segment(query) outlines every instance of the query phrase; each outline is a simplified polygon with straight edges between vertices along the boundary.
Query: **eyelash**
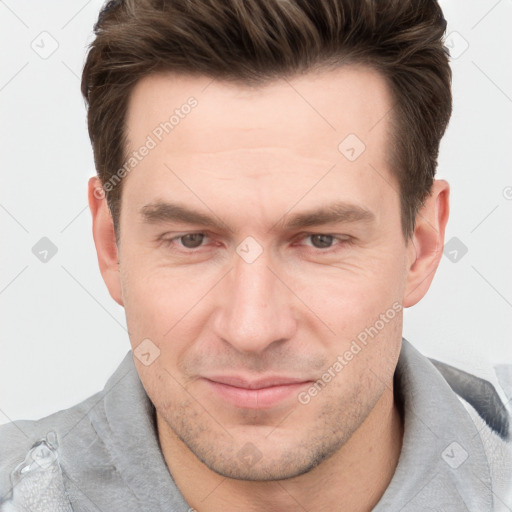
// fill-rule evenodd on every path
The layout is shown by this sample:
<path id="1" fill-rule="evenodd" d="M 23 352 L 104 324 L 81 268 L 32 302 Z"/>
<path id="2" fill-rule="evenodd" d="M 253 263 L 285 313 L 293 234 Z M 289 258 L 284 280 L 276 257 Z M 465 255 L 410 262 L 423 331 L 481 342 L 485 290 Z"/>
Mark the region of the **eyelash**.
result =
<path id="1" fill-rule="evenodd" d="M 327 233 L 321 233 L 305 233 L 295 236 L 294 240 L 302 240 L 317 235 L 317 236 L 322 235 L 328 236 L 333 238 L 335 243 L 331 246 L 324 249 L 315 247 L 311 245 L 306 246 L 310 249 L 318 251 L 324 254 L 336 251 L 340 246 L 344 246 L 353 244 L 354 240 L 353 238 L 347 235 L 339 236 Z M 170 247 L 175 242 L 187 235 L 201 234 L 205 236 L 205 240 L 210 238 L 208 234 L 203 232 L 187 232 L 171 237 L 171 238 L 159 237 L 166 247 Z M 201 244 L 199 247 L 190 249 L 183 246 L 181 246 L 179 250 L 189 254 L 193 254 L 200 251 L 206 244 Z"/>

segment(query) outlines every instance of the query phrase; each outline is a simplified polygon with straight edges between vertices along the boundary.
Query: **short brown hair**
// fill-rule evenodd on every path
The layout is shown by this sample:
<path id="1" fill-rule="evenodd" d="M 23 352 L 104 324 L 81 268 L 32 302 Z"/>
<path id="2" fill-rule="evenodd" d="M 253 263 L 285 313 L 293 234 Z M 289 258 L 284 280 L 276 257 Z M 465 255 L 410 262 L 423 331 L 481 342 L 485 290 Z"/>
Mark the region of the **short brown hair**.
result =
<path id="1" fill-rule="evenodd" d="M 131 90 L 140 79 L 155 72 L 173 71 L 254 85 L 324 67 L 334 67 L 349 63 L 367 65 L 379 71 L 389 84 L 394 100 L 392 119 L 394 123 L 392 165 L 400 187 L 402 227 L 406 239 L 413 233 L 417 211 L 430 192 L 436 170 L 439 145 L 451 115 L 451 72 L 443 39 L 446 23 L 437 0 L 115 0 L 107 3 L 101 11 L 82 75 L 82 93 L 88 105 L 88 126 L 98 175 L 104 184 L 123 166 L 126 156 L 125 118 Z M 118 235 L 122 182 L 105 193 Z"/>

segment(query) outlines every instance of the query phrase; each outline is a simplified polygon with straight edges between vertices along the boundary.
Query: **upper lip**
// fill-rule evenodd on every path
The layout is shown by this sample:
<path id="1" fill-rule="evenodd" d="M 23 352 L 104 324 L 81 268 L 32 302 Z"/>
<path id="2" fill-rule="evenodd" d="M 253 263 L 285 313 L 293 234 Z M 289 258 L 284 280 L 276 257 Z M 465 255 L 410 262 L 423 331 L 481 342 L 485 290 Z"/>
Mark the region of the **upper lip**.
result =
<path id="1" fill-rule="evenodd" d="M 214 382 L 239 388 L 257 390 L 277 386 L 289 385 L 309 382 L 309 379 L 291 377 L 277 376 L 270 376 L 256 379 L 252 379 L 240 376 L 211 376 L 203 378 Z"/>

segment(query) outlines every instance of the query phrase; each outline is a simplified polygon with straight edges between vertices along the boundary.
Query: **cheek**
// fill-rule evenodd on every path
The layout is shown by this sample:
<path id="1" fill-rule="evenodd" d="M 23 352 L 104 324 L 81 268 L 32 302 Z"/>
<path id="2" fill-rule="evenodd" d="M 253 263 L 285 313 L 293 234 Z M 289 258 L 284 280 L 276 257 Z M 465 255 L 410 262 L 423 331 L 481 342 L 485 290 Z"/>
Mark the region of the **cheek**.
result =
<path id="1" fill-rule="evenodd" d="M 174 325 L 182 318 L 186 316 L 187 312 L 197 300 L 199 292 L 197 283 L 190 279 L 186 280 L 149 265 L 150 259 L 125 257 L 121 266 L 121 278 L 124 303 L 129 331 L 133 344 L 141 337 L 161 340 L 172 330 Z"/>
<path id="2" fill-rule="evenodd" d="M 336 319 L 334 325 L 335 335 L 324 345 L 327 353 L 327 364 L 321 377 L 321 381 L 327 381 L 334 375 L 328 391 L 319 402 L 335 402 L 346 405 L 360 401 L 364 407 L 372 406 L 391 381 L 397 362 L 401 345 L 402 319 L 402 308 L 399 301 L 391 302 L 392 298 L 384 294 L 367 296 L 361 294 L 355 299 L 347 298 L 346 309 L 331 312 Z"/>
<path id="3" fill-rule="evenodd" d="M 371 325 L 379 316 L 389 310 L 396 303 L 401 304 L 405 282 L 404 267 L 397 253 L 389 251 L 358 259 L 335 266 L 313 268 L 311 272 L 297 276 L 289 275 L 290 282 L 294 283 L 294 290 L 307 306 L 334 331 L 337 337 L 350 338 L 356 335 L 361 330 Z"/>

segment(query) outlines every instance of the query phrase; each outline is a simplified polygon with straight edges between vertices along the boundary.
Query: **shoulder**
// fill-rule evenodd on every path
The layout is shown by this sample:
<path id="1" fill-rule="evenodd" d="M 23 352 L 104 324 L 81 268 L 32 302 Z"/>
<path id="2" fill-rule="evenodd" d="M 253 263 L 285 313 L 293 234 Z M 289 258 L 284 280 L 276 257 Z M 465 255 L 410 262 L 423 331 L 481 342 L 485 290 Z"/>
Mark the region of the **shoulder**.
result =
<path id="1" fill-rule="evenodd" d="M 434 365 L 445 379 L 462 403 L 475 426 L 477 434 L 481 441 L 488 461 L 493 493 L 497 502 L 512 506 L 512 418 L 509 411 L 500 394 L 505 397 L 505 401 L 509 403 L 512 396 L 512 365 L 500 365 L 494 368 L 498 389 L 489 381 L 438 361 L 431 360 Z"/>
<path id="2" fill-rule="evenodd" d="M 490 381 L 431 358 L 431 361 L 460 399 L 470 405 L 478 415 L 486 427 L 504 441 L 510 441 L 512 436 L 511 427 L 511 416 L 495 386 Z M 504 396 L 509 397 L 512 389 L 508 389 L 507 375 L 512 376 L 512 365 L 501 365 L 497 380 L 501 386 L 500 390 Z"/>
<path id="3" fill-rule="evenodd" d="M 43 442 L 48 446 L 55 448 L 55 456 L 75 457 L 89 445 L 97 442 L 97 437 L 89 419 L 89 413 L 95 406 L 101 406 L 102 398 L 102 391 L 75 405 L 37 420 L 25 420 L 15 421 L 0 426 L 0 496 L 3 500 L 10 494 L 16 474 L 24 465 L 28 465 L 35 460 L 33 448 Z"/>

